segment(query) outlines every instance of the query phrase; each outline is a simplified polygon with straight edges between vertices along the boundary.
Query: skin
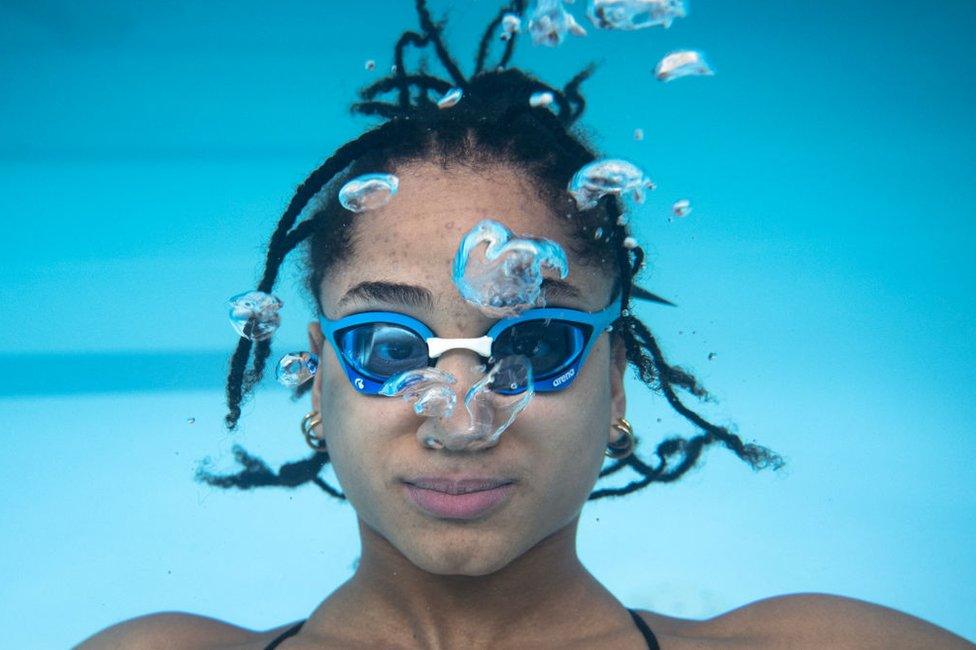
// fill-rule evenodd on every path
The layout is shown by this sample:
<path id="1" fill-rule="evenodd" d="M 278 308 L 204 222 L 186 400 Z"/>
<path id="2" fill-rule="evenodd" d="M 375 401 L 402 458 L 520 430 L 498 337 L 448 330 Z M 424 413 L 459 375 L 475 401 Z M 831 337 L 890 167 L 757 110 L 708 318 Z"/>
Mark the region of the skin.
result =
<path id="1" fill-rule="evenodd" d="M 319 352 L 321 362 L 312 393 L 312 406 L 324 419 L 315 432 L 327 442 L 337 478 L 358 516 L 362 553 L 357 572 L 319 605 L 299 632 L 280 648 L 646 648 L 645 643 L 622 604 L 587 571 L 577 557 L 575 542 L 580 513 L 598 477 L 607 444 L 620 436 L 610 426 L 626 409 L 623 379 L 626 363 L 621 345 L 603 333 L 574 383 L 565 391 L 536 396 L 494 446 L 482 450 L 456 451 L 425 448 L 416 435 L 424 423 L 402 400 L 362 396 L 353 390 L 315 321 L 309 325 L 310 349 Z M 503 221 L 515 232 L 554 239 L 570 254 L 569 283 L 579 291 L 549 302 L 595 312 L 610 302 L 611 280 L 606 272 L 574 257 L 570 225 L 533 192 L 525 174 L 504 165 L 478 169 L 458 164 L 446 168 L 419 161 L 399 167 L 400 192 L 387 207 L 357 216 L 353 256 L 336 267 L 321 288 L 320 301 L 329 318 L 371 309 L 398 310 L 419 318 L 442 337 L 478 337 L 493 321 L 462 300 L 450 278 L 451 262 L 460 239 L 477 222 L 487 217 Z M 862 601 L 815 593 L 765 599 L 703 622 L 641 612 L 664 649 L 717 648 L 975 648 L 971 643 L 922 620 Z M 258 633 L 209 618 L 179 613 L 161 613 L 121 623 L 84 642 L 79 648 L 262 648 L 292 624 Z M 478 520 L 464 521 L 437 519 L 414 506 L 404 494 L 403 478 L 463 473 L 514 479 L 516 485 L 508 502 Z M 367 281 L 406 283 L 428 289 L 433 301 L 428 307 L 343 298 L 352 287 Z M 460 395 L 477 377 L 471 368 L 480 361 L 470 351 L 454 350 L 441 357 L 437 367 L 457 375 Z"/>
<path id="2" fill-rule="evenodd" d="M 620 604 L 586 571 L 576 556 L 575 537 L 580 511 L 598 477 L 607 444 L 620 438 L 610 425 L 625 413 L 623 348 L 614 355 L 608 334 L 599 338 L 575 382 L 564 391 L 535 397 L 493 448 L 470 451 L 429 450 L 418 442 L 417 429 L 428 424 L 399 399 L 364 398 L 349 384 L 330 346 L 325 349 L 313 393 L 313 408 L 324 415 L 320 431 L 329 447 L 335 472 L 359 519 L 362 555 L 356 575 L 318 609 L 307 624 L 309 633 L 327 638 L 349 633 L 348 626 L 335 624 L 354 611 L 370 613 L 362 629 L 376 633 L 375 643 L 395 638 L 416 638 L 421 647 L 472 647 L 503 646 L 575 632 L 573 623 L 588 632 L 632 625 Z M 416 316 L 442 337 L 478 337 L 494 322 L 460 297 L 450 277 L 451 264 L 460 239 L 482 218 L 500 219 L 516 233 L 548 237 L 571 251 L 572 233 L 533 192 L 522 175 L 510 168 L 496 167 L 480 171 L 458 166 L 448 171 L 430 164 L 408 164 L 397 170 L 402 187 L 393 202 L 357 221 L 353 261 L 339 265 L 323 284 L 320 296 L 326 315 L 333 318 L 368 309 L 392 309 Z M 474 521 L 442 520 L 425 513 L 404 497 L 403 478 L 460 473 L 514 479 L 512 498 L 488 516 Z M 602 270 L 571 258 L 569 282 L 579 293 L 551 303 L 597 312 L 609 303 L 612 279 Z M 403 282 L 429 289 L 434 301 L 429 308 L 365 300 L 341 301 L 349 289 L 364 281 Z M 471 352 L 459 349 L 442 355 L 436 366 L 459 377 L 459 394 L 479 377 L 470 369 L 481 361 Z M 316 322 L 309 327 L 311 345 L 321 350 L 323 341 Z M 461 407 L 454 417 L 466 417 Z"/>

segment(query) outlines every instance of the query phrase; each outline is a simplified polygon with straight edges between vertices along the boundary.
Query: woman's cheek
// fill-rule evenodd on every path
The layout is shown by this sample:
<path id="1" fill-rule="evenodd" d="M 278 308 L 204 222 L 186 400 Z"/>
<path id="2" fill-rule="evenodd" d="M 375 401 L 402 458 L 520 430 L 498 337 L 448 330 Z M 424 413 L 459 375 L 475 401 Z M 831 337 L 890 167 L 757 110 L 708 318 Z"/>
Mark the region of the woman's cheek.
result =
<path id="1" fill-rule="evenodd" d="M 610 404 L 611 396 L 606 340 L 598 342 L 575 383 L 567 390 L 554 395 L 557 399 L 547 403 L 544 415 L 555 432 L 562 432 L 558 437 L 567 454 L 561 455 L 568 464 L 563 470 L 575 476 L 587 495 L 597 479 L 605 458 L 604 454 L 609 436 Z"/>
<path id="2" fill-rule="evenodd" d="M 536 478 L 546 483 L 542 488 L 551 495 L 561 493 L 573 501 L 585 500 L 597 478 L 603 463 L 607 434 L 603 429 L 610 412 L 600 401 L 600 389 L 593 390 L 581 383 L 559 393 L 537 396 L 515 423 L 522 435 L 528 438 L 525 442 L 526 451 L 534 456 L 532 464 L 537 469 Z"/>
<path id="3" fill-rule="evenodd" d="M 380 462 L 384 455 L 378 452 L 384 443 L 378 438 L 387 435 L 388 422 L 385 426 L 383 415 L 385 398 L 363 396 L 355 392 L 333 355 L 329 355 L 321 368 L 325 371 L 322 376 L 322 390 L 320 398 L 324 433 L 330 456 L 330 460 L 341 487 L 353 506 L 358 508 L 359 496 L 370 491 L 368 484 L 370 477 L 382 476 L 371 464 Z"/>

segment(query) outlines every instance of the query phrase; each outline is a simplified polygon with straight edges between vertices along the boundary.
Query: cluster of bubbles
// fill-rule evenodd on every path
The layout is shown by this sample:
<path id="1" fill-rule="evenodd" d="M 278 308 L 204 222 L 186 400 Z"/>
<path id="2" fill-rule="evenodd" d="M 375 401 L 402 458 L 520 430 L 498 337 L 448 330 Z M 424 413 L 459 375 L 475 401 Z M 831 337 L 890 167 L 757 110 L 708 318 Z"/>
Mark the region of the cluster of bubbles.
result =
<path id="1" fill-rule="evenodd" d="M 607 30 L 631 31 L 657 26 L 669 28 L 675 19 L 687 16 L 686 3 L 682 0 L 589 0 L 586 15 L 596 28 Z M 529 29 L 533 43 L 554 47 L 562 43 L 567 33 L 584 37 L 587 32 L 564 6 L 564 0 L 536 0 L 529 13 Z M 518 29 L 508 31 L 503 24 L 503 39 L 508 40 Z M 514 24 L 520 25 L 519 17 L 509 13 Z"/>
<path id="2" fill-rule="evenodd" d="M 670 27 L 674 19 L 687 16 L 684 0 L 591 0 L 587 10 L 587 15 L 593 24 L 600 29 L 631 31 L 655 26 Z"/>
<path id="3" fill-rule="evenodd" d="M 382 385 L 380 395 L 400 398 L 411 407 L 414 414 L 425 419 L 417 431 L 418 440 L 428 448 L 475 449 L 493 446 L 534 396 L 531 362 L 523 355 L 511 355 L 469 368 L 478 378 L 464 394 L 464 415 L 457 410 L 456 376 L 441 369 L 425 367 L 398 374 Z M 546 304 L 541 284 L 548 277 L 566 278 L 569 270 L 566 253 L 552 240 L 517 235 L 498 221 L 483 220 L 462 238 L 453 261 L 452 278 L 462 298 L 492 318 L 510 317 Z M 605 195 L 630 196 L 642 204 L 645 192 L 656 186 L 633 162 L 617 159 L 598 159 L 581 167 L 566 186 L 581 211 L 594 208 Z M 669 28 L 675 19 L 688 15 L 684 0 L 589 0 L 586 15 L 597 29 L 631 31 L 657 26 Z M 266 292 L 250 291 L 230 297 L 230 321 L 241 336 L 256 342 L 269 340 L 280 325 L 281 300 Z M 587 32 L 564 7 L 564 0 L 536 0 L 528 15 L 528 31 L 534 44 L 555 47 L 564 42 L 566 35 L 585 36 Z M 368 173 L 347 181 L 337 195 L 343 208 L 356 213 L 379 209 L 388 204 L 398 191 L 399 180 L 394 174 Z M 683 50 L 668 54 L 655 66 L 654 77 L 665 82 L 688 75 L 706 76 L 715 74 L 699 51 Z M 315 352 L 299 351 L 282 355 L 276 369 L 276 380 L 292 389 L 314 378 L 320 362 Z M 505 42 L 522 31 L 522 17 L 511 12 L 502 17 L 499 38 Z M 463 90 L 451 87 L 436 103 L 440 109 L 450 109 L 462 100 Z M 549 107 L 555 99 L 551 91 L 537 91 L 529 97 L 530 107 Z M 672 205 L 672 214 L 680 218 L 692 212 L 690 201 L 682 198 Z M 629 250 L 639 246 L 635 238 L 627 235 L 621 244 Z M 633 140 L 644 140 L 644 129 L 634 129 Z M 375 70 L 376 62 L 368 59 L 364 66 L 367 71 Z M 602 238 L 605 229 L 595 228 L 594 238 Z M 620 215 L 618 225 L 627 226 L 627 218 Z"/>
<path id="4" fill-rule="evenodd" d="M 534 395 L 532 368 L 530 361 L 523 355 L 511 355 L 503 358 L 495 363 L 480 381 L 474 384 L 466 393 L 464 403 L 468 418 L 468 426 L 459 441 L 455 435 L 455 441 L 477 448 L 496 444 L 501 434 L 510 426 L 517 416 L 528 404 Z"/>
<path id="5" fill-rule="evenodd" d="M 376 68 L 376 61 L 372 59 L 369 59 L 364 62 L 364 69 L 368 72 L 373 72 Z M 397 70 L 396 64 L 392 64 L 390 68 L 391 74 L 396 74 Z"/>
<path id="6" fill-rule="evenodd" d="M 462 238 L 453 260 L 452 279 L 462 298 L 490 317 L 499 318 L 516 316 L 529 309 L 546 306 L 542 285 L 546 277 L 566 278 L 569 270 L 566 253 L 557 243 L 548 239 L 516 235 L 502 223 L 487 219 L 481 221 Z M 459 435 L 471 444 L 482 444 L 497 439 L 532 397 L 530 368 L 524 368 L 511 357 L 495 361 L 490 369 L 482 365 L 479 372 L 485 376 L 469 390 L 464 401 L 469 417 L 464 433 Z M 605 195 L 631 195 L 642 203 L 644 190 L 655 188 L 654 183 L 633 163 L 617 159 L 600 159 L 583 166 L 572 178 L 567 188 L 580 210 L 593 209 Z M 443 420 L 452 416 L 458 399 L 452 386 L 457 380 L 453 375 L 431 368 L 423 368 L 393 377 L 381 390 L 382 395 L 401 397 L 411 404 L 416 415 Z M 256 342 L 269 339 L 279 327 L 282 300 L 266 292 L 250 291 L 233 296 L 229 302 L 231 323 L 240 335 Z M 374 173 L 359 176 L 347 182 L 339 192 L 340 204 L 354 212 L 374 210 L 387 204 L 398 190 L 398 179 L 395 175 Z M 287 353 L 279 359 L 275 378 L 283 385 L 294 388 L 312 379 L 318 370 L 319 358 L 312 352 L 301 351 Z M 528 377 L 528 389 L 520 385 L 517 393 L 495 391 L 501 374 Z M 672 213 L 682 217 L 691 211 L 690 201 L 682 199 L 672 205 Z M 637 248 L 635 237 L 627 236 L 622 245 L 628 249 Z M 604 234 L 604 229 L 598 226 L 592 235 L 599 240 Z M 618 219 L 618 225 L 628 225 L 624 215 Z"/>
<path id="7" fill-rule="evenodd" d="M 619 31 L 632 31 L 658 26 L 668 29 L 676 19 L 687 16 L 687 6 L 685 0 L 589 0 L 586 15 L 597 29 Z M 529 12 L 528 29 L 534 44 L 557 47 L 565 40 L 567 34 L 584 37 L 587 33 L 564 5 L 564 0 L 536 0 Z M 709 76 L 715 74 L 700 51 L 693 50 L 682 50 L 669 53 L 658 62 L 654 71 L 656 78 L 664 82 L 686 76 Z M 503 20 L 502 38 L 508 41 L 521 25 L 521 19 L 513 14 L 508 14 L 510 28 Z"/>
<path id="8" fill-rule="evenodd" d="M 534 394 L 531 364 L 523 355 L 511 355 L 498 360 L 485 375 L 468 389 L 463 400 L 465 414 L 456 413 L 457 396 L 453 387 L 458 381 L 453 374 L 434 368 L 425 368 L 412 370 L 396 375 L 386 382 L 379 393 L 385 396 L 400 398 L 410 404 L 414 413 L 426 419 L 417 430 L 418 441 L 426 447 L 433 449 L 465 450 L 480 449 L 496 445 L 502 434 L 528 404 Z M 472 370 L 481 373 L 486 367 L 481 366 Z"/>
<path id="9" fill-rule="evenodd" d="M 280 299 L 269 293 L 258 291 L 249 291 L 232 296 L 228 301 L 230 322 L 236 331 L 243 337 L 258 342 L 270 339 L 281 323 L 279 311 L 284 304 Z M 282 384 L 289 387 L 295 387 L 314 377 L 319 363 L 318 357 L 313 352 L 290 352 L 281 357 L 276 368 L 276 379 Z"/>
<path id="10" fill-rule="evenodd" d="M 232 296 L 228 302 L 230 308 L 229 317 L 231 324 L 240 335 L 255 342 L 269 340 L 280 325 L 279 311 L 284 303 L 274 295 L 259 291 L 249 291 Z M 318 366 L 318 356 L 308 352 L 293 352 L 282 356 L 276 370 L 276 379 L 285 386 L 297 386 L 314 376 Z"/>
<path id="11" fill-rule="evenodd" d="M 458 248 L 453 262 L 452 279 L 462 297 L 487 315 L 496 318 L 515 316 L 528 309 L 545 305 L 541 287 L 546 273 L 565 279 L 569 271 L 566 254 L 558 244 L 548 239 L 515 236 L 506 226 L 496 221 L 487 219 L 481 221 L 464 236 Z"/>

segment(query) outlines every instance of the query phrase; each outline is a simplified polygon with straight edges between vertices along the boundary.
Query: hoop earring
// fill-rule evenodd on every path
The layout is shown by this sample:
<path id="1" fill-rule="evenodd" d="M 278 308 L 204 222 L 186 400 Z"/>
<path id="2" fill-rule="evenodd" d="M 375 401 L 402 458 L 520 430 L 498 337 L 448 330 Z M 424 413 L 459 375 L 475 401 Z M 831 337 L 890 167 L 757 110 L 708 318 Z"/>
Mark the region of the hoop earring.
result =
<path id="1" fill-rule="evenodd" d="M 605 454 L 606 456 L 615 460 L 619 460 L 630 456 L 633 452 L 637 441 L 633 432 L 633 428 L 629 421 L 622 417 L 619 417 L 616 422 L 611 425 L 613 429 L 624 434 L 623 438 L 616 442 L 608 444 Z"/>
<path id="2" fill-rule="evenodd" d="M 311 411 L 302 418 L 301 425 L 301 429 L 307 444 L 314 450 L 321 453 L 327 453 L 327 445 L 325 440 L 315 435 L 314 427 L 319 425 L 322 421 L 319 412 L 315 411 Z"/>

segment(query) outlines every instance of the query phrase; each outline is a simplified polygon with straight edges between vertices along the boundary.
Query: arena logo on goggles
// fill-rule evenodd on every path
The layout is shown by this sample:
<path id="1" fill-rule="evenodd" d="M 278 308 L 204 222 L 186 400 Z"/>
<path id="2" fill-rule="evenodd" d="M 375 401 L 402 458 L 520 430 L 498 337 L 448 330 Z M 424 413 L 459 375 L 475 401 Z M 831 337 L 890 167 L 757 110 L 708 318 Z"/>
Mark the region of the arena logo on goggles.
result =
<path id="1" fill-rule="evenodd" d="M 553 387 L 556 387 L 573 378 L 577 369 L 572 368 L 562 375 L 553 380 L 552 383 Z"/>

